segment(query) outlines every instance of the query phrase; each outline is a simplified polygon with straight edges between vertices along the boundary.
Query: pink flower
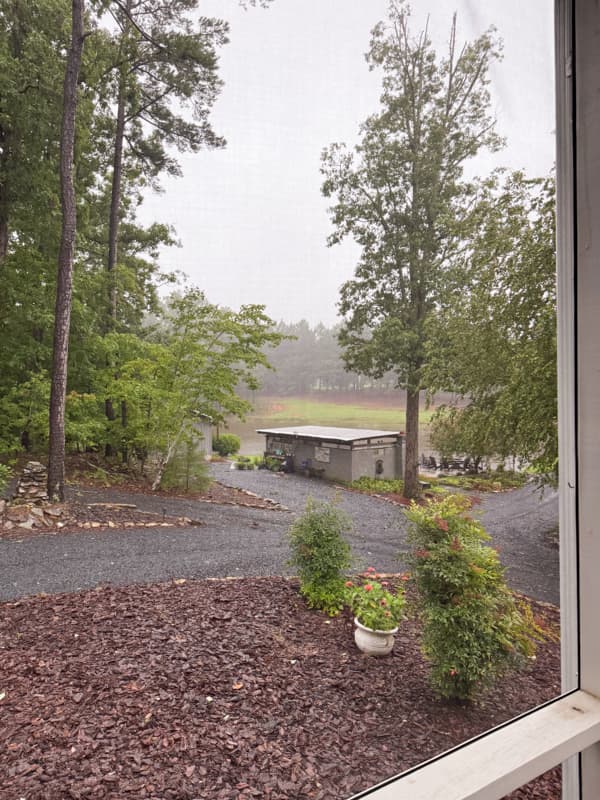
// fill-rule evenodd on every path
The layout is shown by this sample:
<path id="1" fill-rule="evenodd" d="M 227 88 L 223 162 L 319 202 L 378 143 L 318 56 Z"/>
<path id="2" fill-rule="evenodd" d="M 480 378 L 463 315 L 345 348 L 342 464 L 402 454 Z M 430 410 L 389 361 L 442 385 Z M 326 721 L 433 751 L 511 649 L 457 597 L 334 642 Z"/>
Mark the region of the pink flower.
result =
<path id="1" fill-rule="evenodd" d="M 455 669 L 450 669 L 449 674 L 453 677 L 457 675 L 458 673 L 459 672 Z"/>
<path id="2" fill-rule="evenodd" d="M 402 581 L 406 581 L 410 580 L 410 573 L 404 572 L 400 577 L 400 578 Z"/>
<path id="3" fill-rule="evenodd" d="M 372 567 L 368 567 L 366 571 L 368 573 L 372 573 L 376 572 L 375 568 L 371 566 Z"/>
<path id="4" fill-rule="evenodd" d="M 389 582 L 387 581 L 381 581 L 381 585 L 382 587 L 386 587 L 389 586 Z"/>
<path id="5" fill-rule="evenodd" d="M 380 601 L 380 605 L 383 606 L 387 606 L 388 604 L 386 599 L 384 598 L 383 597 Z"/>
<path id="6" fill-rule="evenodd" d="M 354 585 L 353 584 L 351 580 L 350 582 L 349 580 L 344 583 L 345 587 L 350 588 Z"/>
<path id="7" fill-rule="evenodd" d="M 373 587 L 371 584 L 367 584 L 364 586 L 364 590 L 367 592 L 368 592 L 372 591 Z"/>

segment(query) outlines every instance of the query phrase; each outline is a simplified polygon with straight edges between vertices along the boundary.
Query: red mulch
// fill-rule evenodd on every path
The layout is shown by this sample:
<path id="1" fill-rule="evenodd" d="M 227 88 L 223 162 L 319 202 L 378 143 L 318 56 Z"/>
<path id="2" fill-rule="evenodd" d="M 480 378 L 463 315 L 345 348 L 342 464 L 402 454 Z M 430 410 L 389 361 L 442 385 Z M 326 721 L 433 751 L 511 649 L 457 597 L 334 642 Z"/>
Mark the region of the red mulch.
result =
<path id="1" fill-rule="evenodd" d="M 556 695 L 559 691 L 559 646 L 545 643 L 525 671 L 506 678 L 479 701 L 467 707 L 440 702 L 430 693 L 414 620 L 403 622 L 392 655 L 379 659 L 364 656 L 354 647 L 350 617 L 331 620 L 306 608 L 293 582 L 280 578 L 238 580 L 182 581 L 142 587 L 104 588 L 73 594 L 34 597 L 0 604 L 0 697 L 0 796 L 1 800 L 84 798 L 179 800 L 241 798 L 341 800 Z M 520 800 L 560 800 L 560 778 L 557 771 L 511 796 Z M 559 624 L 556 608 L 534 604 L 536 616 L 552 626 Z"/>

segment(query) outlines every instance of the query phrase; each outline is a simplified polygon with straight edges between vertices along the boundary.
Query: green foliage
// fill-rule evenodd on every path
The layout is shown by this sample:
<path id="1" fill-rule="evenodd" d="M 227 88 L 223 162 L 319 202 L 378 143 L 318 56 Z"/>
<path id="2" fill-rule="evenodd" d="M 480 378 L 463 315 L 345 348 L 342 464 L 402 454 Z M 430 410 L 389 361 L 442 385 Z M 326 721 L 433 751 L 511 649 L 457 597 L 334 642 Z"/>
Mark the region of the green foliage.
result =
<path id="1" fill-rule="evenodd" d="M 463 230 L 461 251 L 454 260 L 451 280 L 435 314 L 428 319 L 428 337 L 426 378 L 430 391 L 451 391 L 463 398 L 460 406 L 439 409 L 432 422 L 431 444 L 443 454 L 462 452 L 474 457 L 518 458 L 547 480 L 556 482 L 558 465 L 557 420 L 555 226 L 555 193 L 553 179 L 529 180 L 520 172 L 503 177 L 497 173 L 480 189 L 471 226 Z"/>
<path id="2" fill-rule="evenodd" d="M 0 463 L 0 494 L 4 491 L 8 483 L 12 476 L 12 469 L 8 465 Z"/>
<path id="3" fill-rule="evenodd" d="M 181 489 L 185 491 L 201 492 L 207 489 L 211 482 L 207 463 L 201 441 L 192 435 L 185 441 L 180 444 L 172 458 L 166 466 L 159 486 L 164 489 Z"/>
<path id="4" fill-rule="evenodd" d="M 536 627 L 528 610 L 520 607 L 507 587 L 497 552 L 485 543 L 489 538 L 481 524 L 469 516 L 470 502 L 465 496 L 451 495 L 443 500 L 420 507 L 413 504 L 406 514 L 412 524 L 409 539 L 415 549 L 411 557 L 412 576 L 418 592 L 418 603 L 423 625 L 422 644 L 424 653 L 431 663 L 431 685 L 443 697 L 464 700 L 470 700 L 477 691 L 493 682 L 496 677 L 509 668 L 522 665 L 535 651 L 535 642 L 543 637 L 540 629 Z"/>
<path id="5" fill-rule="evenodd" d="M 281 466 L 281 462 L 279 459 L 267 456 L 265 458 L 265 466 L 268 470 L 276 472 L 280 470 Z"/>
<path id="6" fill-rule="evenodd" d="M 346 600 L 354 615 L 361 624 L 373 630 L 387 631 L 395 629 L 402 619 L 405 602 L 403 589 L 399 589 L 394 593 L 387 588 L 388 584 L 386 581 L 378 581 L 379 576 L 372 567 L 365 574 L 361 585 L 357 586 L 350 581 L 345 582 L 346 592 Z"/>
<path id="7" fill-rule="evenodd" d="M 320 609 L 333 616 L 339 613 L 345 604 L 344 570 L 351 566 L 351 547 L 343 537 L 343 533 L 351 527 L 351 520 L 342 510 L 331 504 L 316 504 L 309 497 L 304 513 L 295 520 L 288 533 L 292 553 L 289 563 L 298 569 L 301 583 L 300 591 L 307 601 L 310 607 Z"/>
<path id="8" fill-rule="evenodd" d="M 366 492 L 382 494 L 391 493 L 402 495 L 404 486 L 402 480 L 382 479 L 378 479 L 364 476 L 350 483 L 351 488 Z"/>
<path id="9" fill-rule="evenodd" d="M 236 434 L 224 433 L 213 439 L 213 450 L 223 457 L 235 454 L 239 451 L 241 444 L 241 440 Z"/>
<path id="10" fill-rule="evenodd" d="M 503 491 L 523 486 L 527 481 L 529 476 L 525 473 L 510 471 L 505 471 L 490 473 L 483 473 L 475 475 L 449 476 L 443 476 L 437 479 L 437 483 L 467 490 L 472 490 L 486 492 Z"/>
<path id="11" fill-rule="evenodd" d="M 381 110 L 370 115 L 361 126 L 361 140 L 352 151 L 340 143 L 333 144 L 322 154 L 323 195 L 334 200 L 330 212 L 334 228 L 328 244 L 334 245 L 351 236 L 362 250 L 353 278 L 342 286 L 339 306 L 343 321 L 339 337 L 347 368 L 377 378 L 392 370 L 398 386 L 406 389 L 413 414 L 407 414 L 405 492 L 410 498 L 419 494 L 417 477 L 418 393 L 422 387 L 427 338 L 426 320 L 446 291 L 447 254 L 470 212 L 469 194 L 471 190 L 463 176 L 465 162 L 483 148 L 496 149 L 501 145 L 490 111 L 488 70 L 500 53 L 491 30 L 464 46 L 457 45 L 455 19 L 451 27 L 448 53 L 441 57 L 436 53 L 426 30 L 414 37 L 409 29 L 410 9 L 404 2 L 391 2 L 389 22 L 375 27 L 367 60 L 371 68 L 382 70 Z"/>

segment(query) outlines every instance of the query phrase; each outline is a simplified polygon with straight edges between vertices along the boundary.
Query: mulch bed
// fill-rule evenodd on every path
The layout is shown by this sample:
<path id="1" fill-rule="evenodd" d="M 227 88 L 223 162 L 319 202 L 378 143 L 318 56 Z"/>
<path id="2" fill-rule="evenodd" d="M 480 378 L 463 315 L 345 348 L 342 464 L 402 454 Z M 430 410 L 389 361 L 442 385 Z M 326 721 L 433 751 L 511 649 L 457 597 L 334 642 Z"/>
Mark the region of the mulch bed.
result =
<path id="1" fill-rule="evenodd" d="M 509 676 L 470 707 L 437 701 L 427 686 L 427 669 L 419 650 L 416 621 L 403 622 L 392 655 L 379 659 L 363 656 L 353 644 L 351 618 L 344 616 L 331 620 L 306 608 L 293 582 L 280 578 L 178 582 L 138 587 L 102 588 L 80 593 L 33 597 L 0 604 L 0 698 L 0 799 L 100 798 L 174 800 L 242 798 L 341 800 L 559 694 L 559 645 L 546 642 L 524 672 Z M 556 770 L 510 796 L 516 800 L 560 800 L 560 773 Z M 545 625 L 558 626 L 557 609 L 534 603 L 535 614 Z"/>

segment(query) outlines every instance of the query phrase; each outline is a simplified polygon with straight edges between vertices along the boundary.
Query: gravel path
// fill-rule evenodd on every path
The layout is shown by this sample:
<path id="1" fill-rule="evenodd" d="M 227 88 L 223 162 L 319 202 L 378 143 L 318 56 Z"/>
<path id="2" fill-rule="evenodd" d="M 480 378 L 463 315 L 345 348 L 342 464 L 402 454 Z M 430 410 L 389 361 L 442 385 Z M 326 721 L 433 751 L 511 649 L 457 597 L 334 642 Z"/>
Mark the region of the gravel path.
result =
<path id="1" fill-rule="evenodd" d="M 200 520 L 201 526 L 179 529 L 157 528 L 93 531 L 32 537 L 26 536 L 21 540 L 0 540 L 0 600 L 42 592 L 74 591 L 106 583 L 121 585 L 185 577 L 257 576 L 289 574 L 286 532 L 294 517 L 303 510 L 309 495 L 316 500 L 330 500 L 337 496 L 341 507 L 350 514 L 355 524 L 349 537 L 359 570 L 371 564 L 381 571 L 398 572 L 403 568 L 398 556 L 406 547 L 406 524 L 400 507 L 359 493 L 347 491 L 318 480 L 291 475 L 279 475 L 264 471 L 231 471 L 226 464 L 212 464 L 213 473 L 220 482 L 270 498 L 284 505 L 288 511 L 273 511 L 122 492 L 115 489 L 71 490 L 73 498 L 85 502 L 104 500 L 135 503 L 139 509 Z M 557 495 L 547 493 L 542 500 L 528 487 L 505 494 L 487 495 L 482 499 L 483 520 L 508 569 L 509 584 L 518 590 L 544 601 L 558 603 L 558 551 L 550 535 L 557 523 Z"/>

